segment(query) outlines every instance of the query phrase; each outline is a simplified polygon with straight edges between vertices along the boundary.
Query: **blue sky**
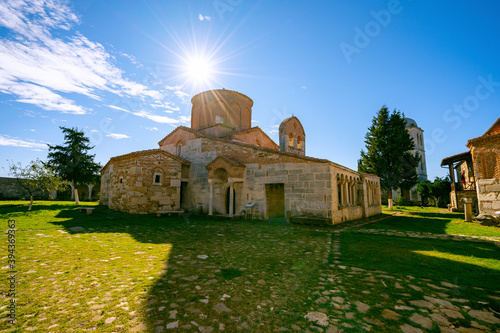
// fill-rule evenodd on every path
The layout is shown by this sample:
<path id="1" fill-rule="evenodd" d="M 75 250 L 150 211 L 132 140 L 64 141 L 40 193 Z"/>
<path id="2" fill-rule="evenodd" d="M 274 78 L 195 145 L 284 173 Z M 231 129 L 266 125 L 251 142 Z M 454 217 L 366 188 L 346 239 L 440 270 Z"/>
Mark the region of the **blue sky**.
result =
<path id="1" fill-rule="evenodd" d="M 37 158 L 46 159 L 46 143 L 59 144 L 64 140 L 59 126 L 82 128 L 95 146 L 96 160 L 104 165 L 110 157 L 138 150 L 157 148 L 157 142 L 179 125 L 190 126 L 190 99 L 194 94 L 212 88 L 224 88 L 241 92 L 254 100 L 253 121 L 276 141 L 280 121 L 294 113 L 306 128 L 306 155 L 327 159 L 355 169 L 364 141 L 364 136 L 375 114 L 384 104 L 414 119 L 424 131 L 429 179 L 447 174 L 439 165 L 442 158 L 466 151 L 466 140 L 482 135 L 499 116 L 500 95 L 499 36 L 498 14 L 500 5 L 491 1 L 443 1 L 435 2 L 411 1 L 256 1 L 248 0 L 182 1 L 113 1 L 6 0 L 0 3 L 0 103 L 2 118 L 0 125 L 0 175 L 7 176 L 7 159 L 25 163 Z M 194 60 L 210 64 L 206 78 L 191 74 Z"/>

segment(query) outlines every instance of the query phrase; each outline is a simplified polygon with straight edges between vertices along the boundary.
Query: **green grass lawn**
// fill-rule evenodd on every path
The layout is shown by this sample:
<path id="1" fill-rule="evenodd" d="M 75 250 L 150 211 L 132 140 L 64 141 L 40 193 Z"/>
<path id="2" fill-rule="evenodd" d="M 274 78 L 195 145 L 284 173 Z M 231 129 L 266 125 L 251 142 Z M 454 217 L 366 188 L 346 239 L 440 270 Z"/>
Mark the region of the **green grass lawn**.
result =
<path id="1" fill-rule="evenodd" d="M 498 247 L 490 243 L 457 242 L 451 240 L 429 239 L 413 239 L 409 242 L 407 237 L 395 237 L 379 235 L 343 233 L 342 238 L 344 264 L 374 270 L 388 271 L 392 274 L 407 274 L 417 277 L 429 278 L 439 281 L 447 281 L 470 288 L 474 286 L 488 288 L 492 290 L 496 289 L 500 280 L 500 252 Z"/>
<path id="2" fill-rule="evenodd" d="M 276 322 L 287 323 L 307 322 L 301 310 L 308 302 L 308 293 L 317 281 L 322 260 L 326 258 L 328 235 L 307 227 L 297 227 L 279 223 L 256 222 L 231 220 L 213 220 L 195 217 L 185 218 L 122 214 L 97 205 L 93 214 L 89 216 L 79 212 L 73 203 L 62 202 L 44 202 L 35 204 L 32 212 L 26 212 L 27 206 L 17 206 L 13 203 L 0 205 L 4 229 L 8 219 L 16 219 L 19 284 L 18 316 L 22 327 L 34 327 L 40 331 L 66 331 L 95 328 L 102 332 L 115 331 L 117 326 L 126 332 L 142 323 L 153 330 L 161 319 L 165 324 L 188 317 L 200 325 L 214 324 L 213 319 L 223 322 L 230 331 L 243 322 L 252 327 L 269 326 Z M 217 313 L 212 307 L 218 303 L 224 303 L 233 311 Z M 105 319 L 115 317 L 112 328 L 105 324 Z M 85 232 L 72 232 L 70 228 L 77 226 L 83 228 Z"/>
<path id="3" fill-rule="evenodd" d="M 342 279 L 347 287 L 335 286 L 333 276 L 341 276 L 345 272 L 333 267 L 332 235 L 339 227 L 315 227 L 275 222 L 211 219 L 206 216 L 158 217 L 151 215 L 131 215 L 112 211 L 95 203 L 84 203 L 80 206 L 95 206 L 94 214 L 87 216 L 72 202 L 36 202 L 31 212 L 27 212 L 27 202 L 0 202 L 0 220 L 5 241 L 8 219 L 16 219 L 17 301 L 18 331 L 53 332 L 81 332 L 91 330 L 107 332 L 143 330 L 153 333 L 157 327 L 177 322 L 181 331 L 192 331 L 198 327 L 224 328 L 226 332 L 253 331 L 270 332 L 279 327 L 291 328 L 294 324 L 303 331 L 312 325 L 303 317 L 308 311 L 318 308 L 317 300 L 320 291 L 334 289 L 365 301 L 388 302 L 383 296 L 386 292 L 363 294 L 367 285 L 355 275 L 347 275 Z M 340 233 L 342 265 L 384 271 L 404 280 L 409 275 L 434 281 L 449 281 L 460 285 L 461 297 L 479 300 L 498 292 L 497 283 L 500 279 L 500 259 L 498 247 L 489 243 L 460 242 L 360 234 L 354 228 Z M 364 227 L 394 229 L 412 226 L 407 230 L 427 231 L 443 233 L 455 223 L 457 215 L 443 216 L 421 215 L 440 213 L 426 210 L 410 214 L 392 218 Z M 7 279 L 7 242 L 0 251 L 2 261 L 1 282 Z M 475 235 L 495 234 L 496 230 L 466 223 L 462 228 L 471 227 Z M 1 286 L 0 311 L 5 318 L 9 300 L 5 286 Z M 342 317 L 342 312 L 325 305 L 325 310 Z M 0 330 L 9 328 L 7 321 L 1 320 Z M 366 314 L 347 321 L 354 325 Z M 373 307 L 374 316 L 383 309 Z M 497 302 L 490 305 L 499 310 Z M 420 295 L 411 291 L 412 298 Z"/>
<path id="4" fill-rule="evenodd" d="M 402 207 L 398 206 L 392 212 L 398 212 L 403 214 L 390 219 L 388 219 L 374 225 L 370 225 L 369 228 L 378 229 L 386 229 L 404 231 L 427 232 L 439 234 L 447 234 L 473 236 L 481 236 L 500 237 L 500 228 L 482 226 L 477 223 L 464 222 L 464 213 L 458 213 L 448 212 L 442 209 L 431 207 L 419 208 L 421 207 Z M 392 211 L 384 209 L 384 213 L 388 213 Z"/>

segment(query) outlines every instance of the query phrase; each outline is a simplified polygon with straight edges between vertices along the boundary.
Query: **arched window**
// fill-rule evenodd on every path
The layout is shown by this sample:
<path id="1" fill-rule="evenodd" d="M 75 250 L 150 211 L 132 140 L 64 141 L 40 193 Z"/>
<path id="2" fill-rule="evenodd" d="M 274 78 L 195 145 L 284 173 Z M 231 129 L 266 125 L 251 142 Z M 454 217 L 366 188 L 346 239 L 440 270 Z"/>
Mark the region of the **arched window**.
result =
<path id="1" fill-rule="evenodd" d="M 287 144 L 291 147 L 293 147 L 293 133 L 290 133 L 289 136 L 289 144 Z"/>
<path id="2" fill-rule="evenodd" d="M 297 148 L 300 149 L 301 149 L 302 144 L 302 140 L 300 136 L 298 136 L 297 139 Z"/>
<path id="3" fill-rule="evenodd" d="M 342 185 L 340 179 L 341 178 L 337 178 L 337 182 L 338 198 L 338 205 L 343 205 L 342 190 Z"/>
<path id="4" fill-rule="evenodd" d="M 176 146 L 176 155 L 179 156 L 181 155 L 182 147 L 182 141 L 179 141 Z"/>

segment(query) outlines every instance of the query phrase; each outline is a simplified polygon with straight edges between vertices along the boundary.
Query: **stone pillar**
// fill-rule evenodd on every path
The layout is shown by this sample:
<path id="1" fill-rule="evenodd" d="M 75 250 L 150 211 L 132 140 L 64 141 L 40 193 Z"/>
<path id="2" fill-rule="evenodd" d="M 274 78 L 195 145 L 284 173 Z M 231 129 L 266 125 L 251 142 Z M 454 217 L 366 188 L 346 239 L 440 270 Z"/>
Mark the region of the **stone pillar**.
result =
<path id="1" fill-rule="evenodd" d="M 233 187 L 233 183 L 231 183 L 229 187 L 229 217 L 233 217 L 234 212 L 233 211 L 234 198 Z"/>
<path id="2" fill-rule="evenodd" d="M 93 184 L 87 184 L 88 188 L 88 200 L 90 201 L 92 197 L 92 190 L 94 186 Z"/>
<path id="3" fill-rule="evenodd" d="M 463 198 L 464 204 L 465 217 L 464 221 L 467 222 L 472 222 L 472 200 L 469 198 Z"/>
<path id="4" fill-rule="evenodd" d="M 346 205 L 350 204 L 349 191 L 349 185 L 348 181 L 345 181 L 344 186 L 345 196 L 344 196 L 346 200 L 345 203 Z"/>
<path id="5" fill-rule="evenodd" d="M 209 215 L 213 215 L 213 179 L 208 179 L 209 187 Z"/>
<path id="6" fill-rule="evenodd" d="M 363 181 L 362 184 L 362 189 L 363 197 L 362 201 L 363 209 L 363 216 L 365 219 L 368 215 L 369 197 L 369 189 L 368 189 L 366 181 Z"/>

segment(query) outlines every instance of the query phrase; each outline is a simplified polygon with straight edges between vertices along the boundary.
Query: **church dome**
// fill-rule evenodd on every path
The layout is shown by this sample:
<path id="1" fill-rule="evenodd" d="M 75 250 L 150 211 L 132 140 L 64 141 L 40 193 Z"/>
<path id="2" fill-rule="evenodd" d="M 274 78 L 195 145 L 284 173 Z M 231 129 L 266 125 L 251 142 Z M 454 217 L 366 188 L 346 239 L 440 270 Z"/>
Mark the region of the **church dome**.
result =
<path id="1" fill-rule="evenodd" d="M 251 128 L 251 116 L 253 101 L 247 96 L 238 92 L 224 89 L 217 89 L 199 93 L 192 98 L 191 129 L 197 129 L 220 125 L 233 130 L 242 130 Z"/>
<path id="2" fill-rule="evenodd" d="M 418 126 L 415 120 L 414 120 L 410 118 L 406 118 L 405 116 L 406 123 L 406 127 L 418 127 Z"/>

